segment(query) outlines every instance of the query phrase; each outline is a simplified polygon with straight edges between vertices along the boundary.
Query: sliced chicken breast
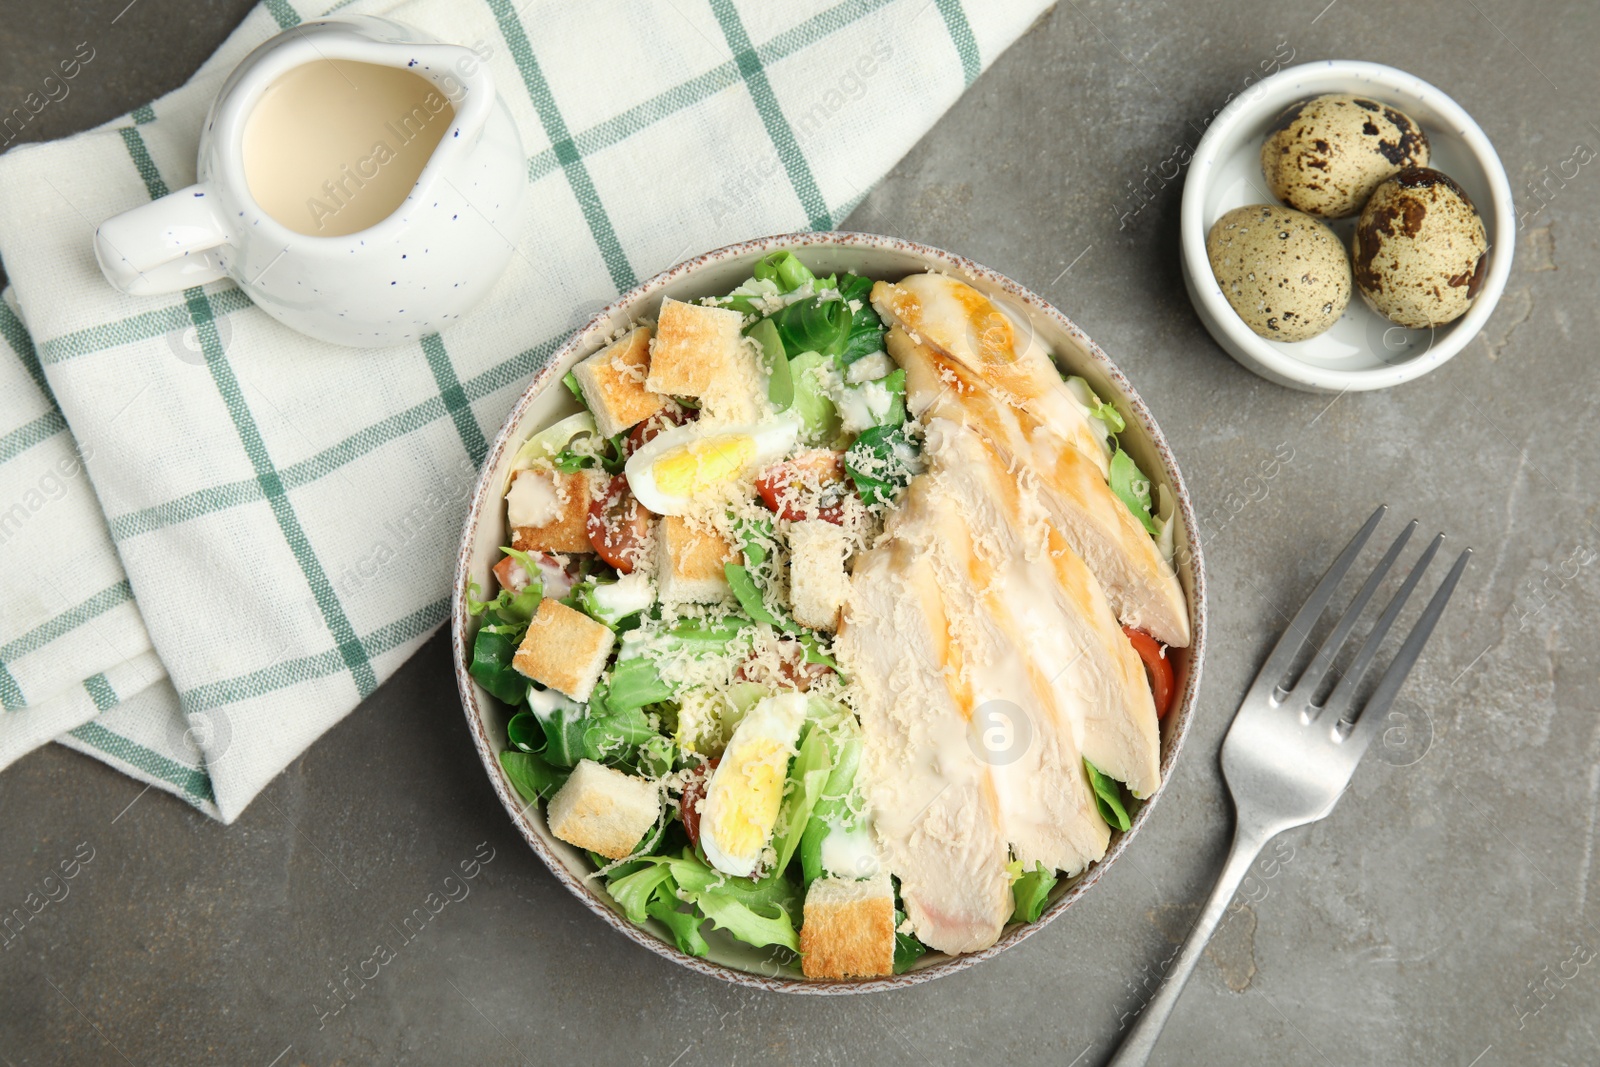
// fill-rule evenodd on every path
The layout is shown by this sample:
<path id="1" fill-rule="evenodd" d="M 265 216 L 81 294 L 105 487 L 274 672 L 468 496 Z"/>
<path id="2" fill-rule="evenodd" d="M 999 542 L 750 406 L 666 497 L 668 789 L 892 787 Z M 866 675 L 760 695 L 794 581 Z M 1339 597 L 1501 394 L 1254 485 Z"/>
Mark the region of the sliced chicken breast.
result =
<path id="1" fill-rule="evenodd" d="M 1013 908 L 996 792 L 968 742 L 970 724 L 966 711 L 956 705 L 944 683 L 948 635 L 933 571 L 905 542 L 892 542 L 859 556 L 835 651 L 847 676 L 858 680 L 863 733 L 863 791 L 874 816 L 874 832 L 889 868 L 899 879 L 907 916 L 917 936 L 930 947 L 953 954 L 979 950 L 995 943 Z"/>
<path id="2" fill-rule="evenodd" d="M 876 282 L 870 295 L 874 307 L 890 326 L 897 326 L 934 356 L 940 385 L 934 393 L 913 389 L 908 368 L 908 396 L 914 414 L 921 414 L 917 404 L 919 392 L 924 401 L 948 387 L 973 381 L 981 384 L 981 391 L 1005 406 L 1029 413 L 1035 422 L 1046 427 L 1062 443 L 1080 450 L 1106 474 L 1109 463 L 1101 432 L 1095 428 L 1068 389 L 1048 353 L 1024 323 L 1016 322 L 983 294 L 964 282 L 941 274 L 917 274 L 896 283 Z M 973 390 L 959 388 L 965 396 Z"/>
<path id="3" fill-rule="evenodd" d="M 910 411 L 923 419 L 945 418 L 969 425 L 982 435 L 1014 471 L 1033 471 L 1040 497 L 1057 528 L 1100 581 L 1115 613 L 1125 624 L 1146 631 L 1165 644 L 1184 648 L 1191 639 L 1186 599 L 1175 574 L 1141 524 L 1112 492 L 1105 479 L 1106 463 L 1097 435 L 1061 385 L 1070 417 L 1051 407 L 1048 417 L 995 381 L 995 363 L 981 372 L 898 324 L 887 332 L 886 346 L 892 358 L 907 371 L 907 395 Z M 881 289 L 885 291 L 884 307 L 894 307 L 897 290 L 880 281 L 874 288 L 875 305 Z M 987 299 L 966 287 L 979 300 Z"/>
<path id="4" fill-rule="evenodd" d="M 1005 544 L 1006 556 L 990 560 L 990 611 L 1007 617 L 1007 627 L 1026 662 L 1039 666 L 1057 703 L 1070 717 L 1075 747 L 1102 771 L 1127 784 L 1137 797 L 1149 796 L 1159 784 L 1159 728 L 1152 695 L 1141 661 L 1120 626 L 1097 579 L 1045 517 L 1033 495 L 1024 491 L 991 447 L 972 429 L 938 418 L 928 424 L 925 451 L 934 478 L 944 484 L 955 505 L 980 540 L 991 537 Z"/>
<path id="5" fill-rule="evenodd" d="M 998 798 L 1002 834 L 1014 854 L 1029 870 L 1039 863 L 1074 875 L 1105 854 L 1110 831 L 1098 814 L 1075 737 L 1073 715 L 1050 680 L 1049 660 L 1031 655 L 1001 576 L 1017 571 L 1036 582 L 1051 582 L 1049 560 L 1029 564 L 1021 554 L 1017 530 L 1003 500 L 955 492 L 959 478 L 940 473 L 919 477 L 902 509 L 911 520 L 900 529 L 925 535 L 923 540 L 906 540 L 934 570 L 949 637 L 944 684 L 959 705 L 969 710 L 969 747 L 989 775 Z M 1048 624 L 1060 656 L 1074 638 L 1053 619 Z"/>

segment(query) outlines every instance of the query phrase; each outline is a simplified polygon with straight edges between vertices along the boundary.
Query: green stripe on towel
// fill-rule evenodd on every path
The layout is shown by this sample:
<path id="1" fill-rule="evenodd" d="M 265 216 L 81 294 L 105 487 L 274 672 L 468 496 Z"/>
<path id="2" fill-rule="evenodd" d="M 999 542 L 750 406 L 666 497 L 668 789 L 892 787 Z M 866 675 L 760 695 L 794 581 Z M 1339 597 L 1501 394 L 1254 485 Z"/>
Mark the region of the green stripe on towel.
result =
<path id="1" fill-rule="evenodd" d="M 829 230 L 833 225 L 820 191 L 796 139 L 793 128 L 784 114 L 765 72 L 763 62 L 751 44 L 748 34 L 730 0 L 709 0 L 768 135 L 772 141 L 796 194 L 808 216 L 808 225 L 814 230 Z"/>
<path id="2" fill-rule="evenodd" d="M 203 289 L 195 287 L 184 292 L 198 333 L 208 369 L 229 413 L 242 446 L 255 471 L 256 478 L 291 551 L 296 560 L 362 699 L 377 688 L 376 676 L 332 586 L 303 529 L 279 477 L 239 383 L 222 348 L 212 312 Z"/>
<path id="3" fill-rule="evenodd" d="M 453 420 L 469 457 L 475 465 L 481 465 L 487 453 L 487 444 L 439 334 L 429 334 L 421 339 L 421 345 L 443 401 Z"/>
<path id="4" fill-rule="evenodd" d="M 572 189 L 614 285 L 618 292 L 631 288 L 637 280 L 580 154 L 574 145 L 568 129 L 533 51 L 518 13 L 507 0 L 487 0 L 517 65 L 534 108 Z"/>
<path id="5" fill-rule="evenodd" d="M 114 758 L 130 765 L 156 778 L 176 786 L 195 799 L 214 804 L 215 799 L 210 778 L 205 772 L 176 762 L 102 726 L 97 722 L 91 722 L 69 731 L 74 738 Z"/>
<path id="6" fill-rule="evenodd" d="M 970 86 L 981 71 L 981 59 L 974 35 L 966 16 L 960 0 L 937 0 L 937 5 L 962 65 L 964 84 Z"/>

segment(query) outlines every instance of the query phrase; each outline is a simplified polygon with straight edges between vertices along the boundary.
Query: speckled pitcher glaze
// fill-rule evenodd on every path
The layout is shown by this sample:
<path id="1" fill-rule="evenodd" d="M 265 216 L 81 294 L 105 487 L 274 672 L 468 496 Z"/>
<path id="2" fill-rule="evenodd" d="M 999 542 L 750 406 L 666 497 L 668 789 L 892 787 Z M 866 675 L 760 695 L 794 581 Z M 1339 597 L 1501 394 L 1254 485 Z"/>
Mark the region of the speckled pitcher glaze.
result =
<path id="1" fill-rule="evenodd" d="M 210 111 L 200 141 L 196 184 L 106 220 L 95 233 L 95 253 L 109 282 L 135 296 L 170 293 L 230 276 L 257 305 L 290 328 L 332 343 L 373 348 L 411 341 L 460 319 L 487 291 L 508 263 L 526 199 L 526 159 L 512 117 L 497 94 L 484 56 L 467 47 L 443 44 L 414 28 L 385 18 L 353 15 L 308 23 L 275 36 L 254 50 L 228 77 Z M 302 65 L 331 60 L 403 68 L 426 79 L 454 109 L 453 119 L 403 202 L 381 222 L 345 236 L 308 235 L 290 229 L 265 212 L 252 195 L 244 173 L 243 131 L 253 108 L 273 81 Z M 360 175 L 346 176 L 345 195 L 358 195 Z M 369 155 L 374 145 L 352 146 L 353 156 Z"/>

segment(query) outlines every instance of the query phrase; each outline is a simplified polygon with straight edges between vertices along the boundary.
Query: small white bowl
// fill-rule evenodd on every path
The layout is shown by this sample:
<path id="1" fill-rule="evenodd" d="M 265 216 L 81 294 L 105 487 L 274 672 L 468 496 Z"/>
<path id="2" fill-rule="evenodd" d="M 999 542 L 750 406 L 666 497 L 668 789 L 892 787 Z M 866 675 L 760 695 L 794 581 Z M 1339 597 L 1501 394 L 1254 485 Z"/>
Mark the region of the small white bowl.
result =
<path id="1" fill-rule="evenodd" d="M 1223 109 L 1199 142 L 1186 177 L 1181 206 L 1181 260 L 1185 283 L 1198 315 L 1218 344 L 1243 366 L 1278 384 L 1309 392 L 1385 389 L 1426 374 L 1459 352 L 1482 328 L 1503 292 L 1514 254 L 1515 215 L 1508 177 L 1490 141 L 1473 119 L 1445 93 L 1419 78 L 1388 66 L 1359 61 L 1327 60 L 1291 67 L 1257 83 Z M 1266 340 L 1250 330 L 1229 305 L 1210 267 L 1204 244 L 1211 225 L 1227 211 L 1250 204 L 1279 202 L 1268 192 L 1260 164 L 1260 149 L 1270 124 L 1289 104 L 1325 93 L 1349 93 L 1369 97 L 1406 113 L 1424 128 L 1432 151 L 1429 166 L 1446 174 L 1463 187 L 1482 217 L 1489 246 L 1489 265 L 1482 287 L 1466 314 L 1452 323 L 1431 329 L 1413 330 L 1396 326 L 1369 309 L 1357 291 L 1335 326 L 1313 339 L 1291 343 Z M 1347 250 L 1355 218 L 1330 222 Z"/>

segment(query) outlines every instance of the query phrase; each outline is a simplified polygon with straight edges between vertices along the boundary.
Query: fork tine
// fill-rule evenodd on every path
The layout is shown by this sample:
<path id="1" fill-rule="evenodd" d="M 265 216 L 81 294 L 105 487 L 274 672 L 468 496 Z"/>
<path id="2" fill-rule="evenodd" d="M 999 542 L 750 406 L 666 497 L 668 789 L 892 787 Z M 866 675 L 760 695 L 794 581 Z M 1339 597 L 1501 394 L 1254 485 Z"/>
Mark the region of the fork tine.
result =
<path id="1" fill-rule="evenodd" d="M 1357 620 L 1364 610 L 1401 551 L 1419 524 L 1414 518 L 1401 532 L 1350 604 L 1309 665 L 1295 684 L 1294 690 L 1302 692 L 1309 702 Z"/>
<path id="2" fill-rule="evenodd" d="M 1355 658 L 1329 697 L 1322 711 L 1332 713 L 1328 721 L 1337 722 L 1349 708 L 1353 701 L 1356 689 L 1369 668 L 1378 649 L 1443 542 L 1444 536 L 1441 532 L 1429 544 L 1398 591 L 1394 595 L 1362 645 Z"/>
<path id="3" fill-rule="evenodd" d="M 1290 667 L 1327 605 L 1334 591 L 1342 581 L 1387 510 L 1387 505 L 1380 505 L 1330 567 L 1289 625 L 1258 673 L 1257 682 L 1265 681 L 1276 687 L 1284 680 Z"/>
<path id="4" fill-rule="evenodd" d="M 1364 746 L 1375 732 L 1429 639 L 1472 555 L 1472 550 L 1468 548 L 1462 552 L 1433 596 L 1416 625 L 1389 666 L 1379 684 L 1361 712 L 1356 724 L 1354 740 Z"/>

